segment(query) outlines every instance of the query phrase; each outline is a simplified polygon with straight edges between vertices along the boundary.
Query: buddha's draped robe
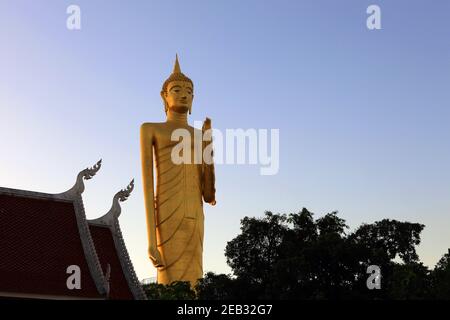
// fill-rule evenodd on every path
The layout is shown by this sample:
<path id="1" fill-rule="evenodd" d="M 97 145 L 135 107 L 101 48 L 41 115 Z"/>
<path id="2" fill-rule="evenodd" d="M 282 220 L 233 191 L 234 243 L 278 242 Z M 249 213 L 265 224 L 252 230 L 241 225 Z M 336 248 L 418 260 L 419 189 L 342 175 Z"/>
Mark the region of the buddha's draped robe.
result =
<path id="1" fill-rule="evenodd" d="M 158 268 L 157 283 L 168 284 L 175 281 L 190 281 L 192 285 L 203 276 L 202 255 L 203 250 L 204 220 L 202 193 L 202 164 L 194 164 L 194 136 L 191 140 L 191 164 L 176 164 L 171 160 L 172 149 L 179 142 L 169 141 L 162 141 L 154 146 L 156 165 L 156 191 L 155 202 L 157 246 L 162 255 L 164 267 Z"/>

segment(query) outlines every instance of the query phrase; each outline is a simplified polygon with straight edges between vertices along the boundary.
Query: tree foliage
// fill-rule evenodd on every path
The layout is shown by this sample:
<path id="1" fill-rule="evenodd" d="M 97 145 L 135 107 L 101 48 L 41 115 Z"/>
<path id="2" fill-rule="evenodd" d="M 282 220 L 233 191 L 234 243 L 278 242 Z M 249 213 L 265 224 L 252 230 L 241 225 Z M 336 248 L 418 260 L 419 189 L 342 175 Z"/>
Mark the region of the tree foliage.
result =
<path id="1" fill-rule="evenodd" d="M 189 282 L 183 282 L 179 281 L 167 285 L 152 283 L 144 285 L 143 286 L 144 291 L 150 300 L 192 300 L 196 298 L 196 293 L 192 289 Z"/>
<path id="2" fill-rule="evenodd" d="M 430 270 L 420 262 L 416 250 L 421 240 L 420 235 L 425 226 L 421 224 L 386 219 L 369 224 L 364 224 L 350 233 L 345 220 L 339 217 L 337 212 L 331 212 L 315 220 L 313 213 L 304 208 L 299 212 L 286 215 L 267 212 L 260 218 L 245 217 L 241 222 L 241 233 L 228 242 L 225 251 L 227 262 L 233 271 L 233 275 L 208 273 L 198 283 L 193 291 L 187 283 L 178 283 L 167 286 L 153 284 L 145 290 L 151 299 L 202 299 L 206 300 L 251 299 L 306 299 L 310 300 L 327 299 L 450 299 L 450 251 L 439 261 L 434 270 Z M 367 268 L 372 265 L 378 266 L 381 271 L 381 289 L 369 290 L 367 285 L 368 277 Z"/>

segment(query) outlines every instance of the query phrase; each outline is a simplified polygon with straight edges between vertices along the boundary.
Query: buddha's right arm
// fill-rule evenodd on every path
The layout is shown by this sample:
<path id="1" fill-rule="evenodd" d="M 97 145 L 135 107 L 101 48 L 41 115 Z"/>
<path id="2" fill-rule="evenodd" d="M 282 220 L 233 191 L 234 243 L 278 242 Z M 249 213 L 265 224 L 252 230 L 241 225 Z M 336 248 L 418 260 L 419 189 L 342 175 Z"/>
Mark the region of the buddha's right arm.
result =
<path id="1" fill-rule="evenodd" d="M 147 229 L 149 244 L 149 256 L 155 266 L 161 266 L 162 264 L 161 258 L 157 249 L 156 232 L 156 221 L 155 216 L 153 170 L 153 155 L 154 133 L 153 128 L 146 123 L 141 126 L 140 134 L 142 169 L 143 187 L 147 225 Z"/>

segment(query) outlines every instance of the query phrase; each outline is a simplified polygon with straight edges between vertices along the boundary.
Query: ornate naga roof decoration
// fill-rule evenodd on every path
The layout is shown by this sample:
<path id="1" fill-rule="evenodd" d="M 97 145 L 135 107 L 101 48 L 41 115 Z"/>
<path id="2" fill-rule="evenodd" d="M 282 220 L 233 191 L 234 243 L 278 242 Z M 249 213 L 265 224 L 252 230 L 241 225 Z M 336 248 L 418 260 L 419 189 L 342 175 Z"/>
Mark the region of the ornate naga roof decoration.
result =
<path id="1" fill-rule="evenodd" d="M 133 178 L 126 188 L 121 190 L 114 195 L 111 208 L 106 214 L 99 218 L 89 221 L 90 223 L 95 224 L 99 224 L 103 225 L 112 226 L 121 213 L 121 209 L 120 202 L 126 201 L 131 194 L 134 189 L 134 180 Z"/>
<path id="2" fill-rule="evenodd" d="M 100 159 L 93 167 L 82 170 L 77 176 L 76 182 L 72 188 L 65 192 L 61 194 L 58 194 L 58 196 L 69 199 L 74 199 L 80 196 L 84 192 L 85 188 L 84 182 L 83 179 L 85 180 L 89 180 L 93 178 L 100 169 L 102 163 L 102 159 Z"/>

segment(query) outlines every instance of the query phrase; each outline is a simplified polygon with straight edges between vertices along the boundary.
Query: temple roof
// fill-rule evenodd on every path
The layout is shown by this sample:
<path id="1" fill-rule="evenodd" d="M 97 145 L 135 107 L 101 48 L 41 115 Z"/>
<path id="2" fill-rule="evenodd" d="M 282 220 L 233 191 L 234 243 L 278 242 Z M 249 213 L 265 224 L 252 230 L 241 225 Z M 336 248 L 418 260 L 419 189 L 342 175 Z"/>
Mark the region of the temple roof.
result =
<path id="1" fill-rule="evenodd" d="M 7 297 L 53 299 L 145 299 L 127 252 L 116 215 L 112 221 L 112 225 L 87 222 L 81 195 L 84 190 L 83 180 L 91 179 L 102 165 L 100 161 L 92 168 L 83 170 L 78 176 L 76 184 L 69 191 L 59 194 L 50 194 L 6 188 L 0 188 L 0 296 Z M 79 266 L 81 289 L 70 289 L 66 283 L 71 275 L 68 266 Z"/>
<path id="2" fill-rule="evenodd" d="M 134 187 L 134 181 L 133 179 L 126 189 L 120 191 L 114 196 L 112 206 L 108 213 L 97 219 L 88 221 L 89 226 L 102 267 L 105 271 L 109 265 L 110 273 L 110 299 L 145 299 L 145 295 L 135 273 L 135 271 L 127 251 L 118 220 L 121 212 L 120 202 L 124 201 L 128 198 Z"/>

